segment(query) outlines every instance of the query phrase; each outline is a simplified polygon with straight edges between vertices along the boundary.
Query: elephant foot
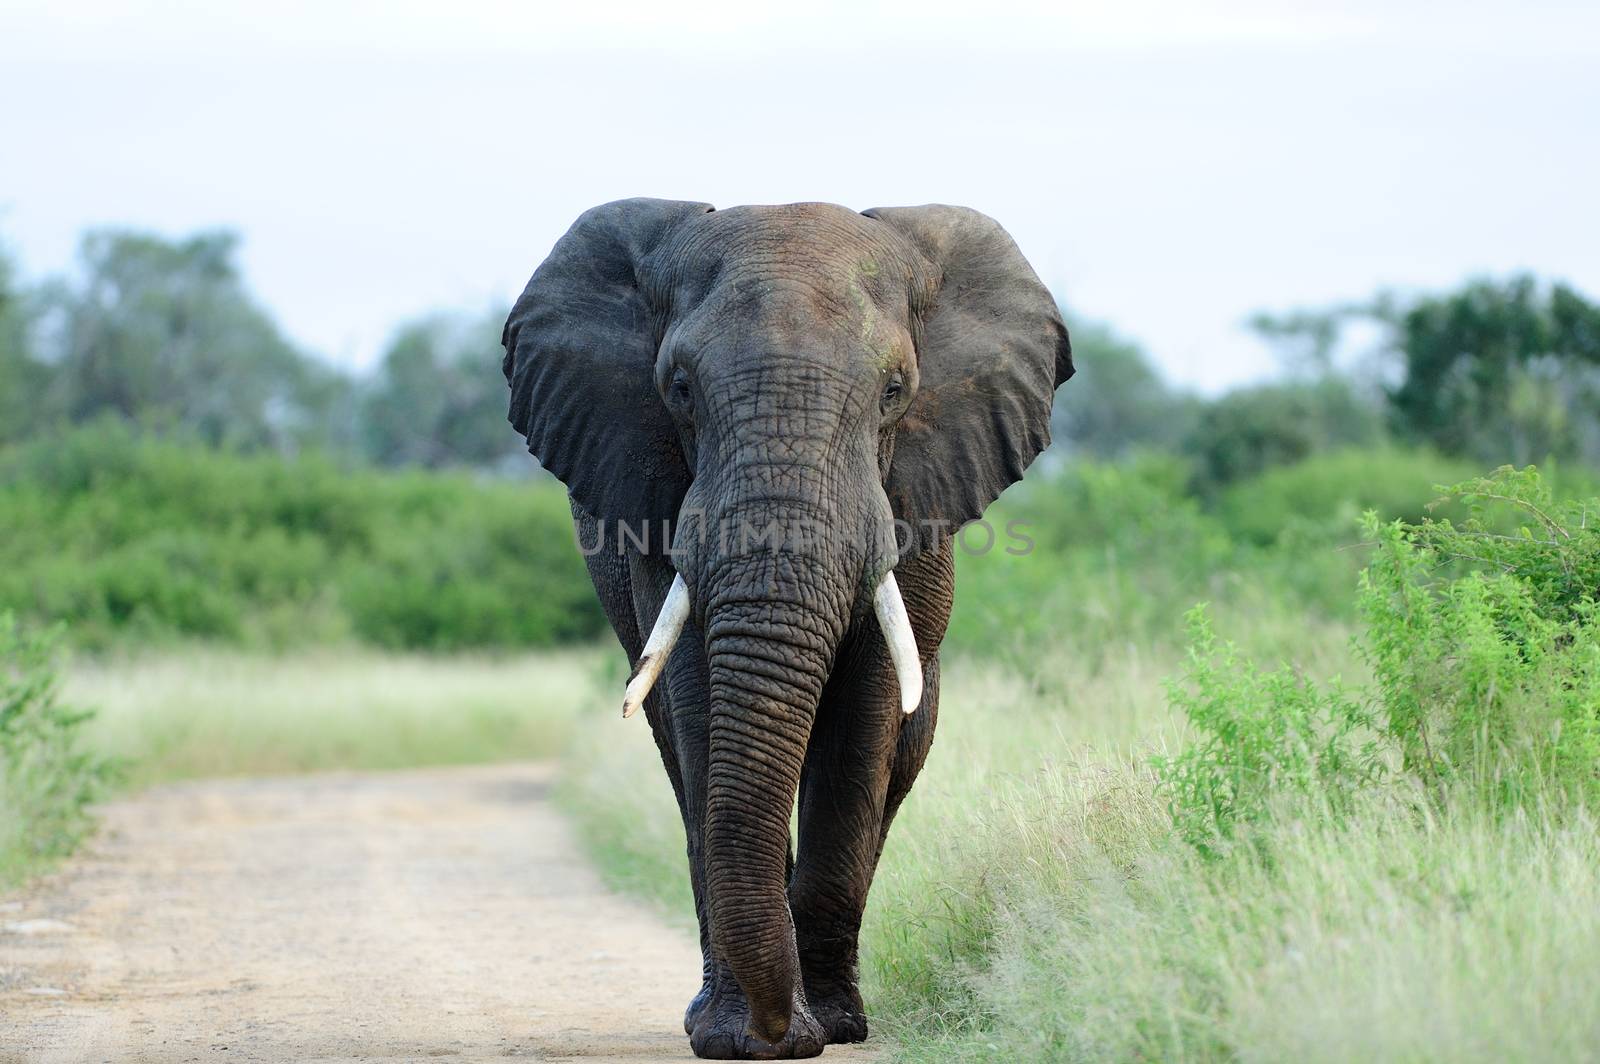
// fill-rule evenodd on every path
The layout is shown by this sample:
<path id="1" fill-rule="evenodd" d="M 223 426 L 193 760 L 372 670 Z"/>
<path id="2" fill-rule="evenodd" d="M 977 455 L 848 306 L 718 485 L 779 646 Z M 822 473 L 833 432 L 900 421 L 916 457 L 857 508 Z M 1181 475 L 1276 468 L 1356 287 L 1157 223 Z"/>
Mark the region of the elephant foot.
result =
<path id="1" fill-rule="evenodd" d="M 699 1020 L 712 1000 L 715 983 L 712 973 L 708 972 L 704 975 L 702 987 L 686 1008 L 684 1019 L 684 1030 L 686 1035 L 692 1035 Z"/>
<path id="2" fill-rule="evenodd" d="M 827 1032 L 811 1012 L 802 996 L 796 993 L 788 1031 L 777 1043 L 771 1043 L 751 1032 L 748 1004 L 736 986 L 731 989 L 718 988 L 700 1009 L 690 1034 L 691 1047 L 696 1056 L 709 1059 L 762 1060 L 808 1058 L 820 1055 L 828 1042 Z"/>
<path id="3" fill-rule="evenodd" d="M 823 1027 L 829 1044 L 860 1043 L 868 1037 L 868 1026 L 862 998 L 854 982 L 845 982 L 824 987 L 807 984 L 806 995 L 813 1015 Z"/>
<path id="4" fill-rule="evenodd" d="M 864 1042 L 868 1035 L 868 1024 L 864 1011 L 858 1006 L 853 1007 L 846 1003 L 838 1002 L 824 1002 L 813 1006 L 813 1014 L 823 1029 L 829 1044 L 844 1044 Z"/>

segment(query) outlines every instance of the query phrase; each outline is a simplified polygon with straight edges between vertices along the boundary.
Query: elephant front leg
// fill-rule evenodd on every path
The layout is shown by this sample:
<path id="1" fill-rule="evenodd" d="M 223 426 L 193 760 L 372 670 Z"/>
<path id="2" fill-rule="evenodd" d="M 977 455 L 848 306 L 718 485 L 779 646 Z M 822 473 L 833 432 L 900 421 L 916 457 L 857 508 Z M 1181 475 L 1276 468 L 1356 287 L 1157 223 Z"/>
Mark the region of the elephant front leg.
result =
<path id="1" fill-rule="evenodd" d="M 806 998 L 831 1043 L 860 1042 L 867 1036 L 867 1023 L 858 984 L 857 945 L 862 916 L 878 853 L 892 762 L 902 718 L 890 673 L 875 662 L 846 663 L 825 691 L 806 756 L 799 797 L 799 847 L 789 892 Z M 877 650 L 864 656 L 876 659 Z"/>
<path id="2" fill-rule="evenodd" d="M 685 830 L 686 853 L 702 957 L 702 986 L 685 1008 L 684 1032 L 691 1035 L 715 995 L 719 969 L 710 943 L 709 903 L 705 886 L 704 834 L 708 753 L 708 682 L 702 635 L 694 621 L 688 621 L 658 686 L 645 700 L 645 714 L 672 786 Z M 649 630 L 660 611 L 677 572 L 665 559 L 634 554 L 624 558 L 599 550 L 586 559 L 608 614 L 633 663 L 638 661 L 644 641 L 639 632 Z M 597 542 L 604 530 L 597 530 L 591 518 L 586 525 L 580 515 L 579 542 Z"/>
<path id="3" fill-rule="evenodd" d="M 691 621 L 661 687 L 646 700 L 647 713 L 657 697 L 664 697 L 671 710 L 660 718 L 657 740 L 678 797 L 685 830 L 687 856 L 702 955 L 702 985 L 686 1007 L 683 1027 L 698 1055 L 716 1058 L 742 1058 L 761 1050 L 746 1032 L 749 1022 L 749 1006 L 731 969 L 716 953 L 711 940 L 710 908 L 705 859 L 706 788 L 709 750 L 706 670 L 698 628 Z M 821 1051 L 822 1042 L 808 1043 L 803 1028 L 797 1025 L 785 1048 L 784 1056 L 809 1056 Z M 786 862 L 791 873 L 794 861 L 792 847 Z"/>
<path id="4" fill-rule="evenodd" d="M 827 691 L 808 752 L 801 787 L 799 818 L 800 847 L 789 890 L 806 996 L 832 1043 L 861 1042 L 869 1030 L 859 986 L 859 934 L 867 897 L 890 823 L 927 758 L 937 718 L 939 669 L 936 657 L 924 665 L 924 698 L 919 710 L 908 716 L 900 711 L 897 691 L 881 680 L 887 673 L 872 661 L 848 663 L 841 680 Z"/>
<path id="5" fill-rule="evenodd" d="M 706 813 L 706 780 L 708 751 L 705 668 L 697 630 L 692 623 L 685 629 L 690 638 L 683 642 L 663 682 L 672 710 L 657 743 L 664 741 L 672 747 L 670 774 L 677 792 L 685 833 L 687 861 L 698 926 L 702 961 L 702 986 L 685 1009 L 684 1031 L 691 1036 L 716 994 L 720 971 L 710 940 L 710 915 L 705 872 L 704 829 Z M 667 760 L 665 746 L 662 759 Z"/>
<path id="6" fill-rule="evenodd" d="M 684 1029 L 697 1056 L 732 1060 L 766 1056 L 803 1057 L 819 1054 L 825 1042 L 817 1026 L 796 1023 L 781 1044 L 773 1047 L 749 1035 L 750 1011 L 745 995 L 728 964 L 717 955 L 710 936 L 710 900 L 707 884 L 705 850 L 707 776 L 709 753 L 707 680 L 702 638 L 696 625 L 690 621 L 659 687 L 645 700 L 645 710 L 677 797 L 684 825 L 689 872 L 700 933 L 703 983 L 684 1011 Z M 792 851 L 787 858 L 790 871 L 794 861 Z"/>

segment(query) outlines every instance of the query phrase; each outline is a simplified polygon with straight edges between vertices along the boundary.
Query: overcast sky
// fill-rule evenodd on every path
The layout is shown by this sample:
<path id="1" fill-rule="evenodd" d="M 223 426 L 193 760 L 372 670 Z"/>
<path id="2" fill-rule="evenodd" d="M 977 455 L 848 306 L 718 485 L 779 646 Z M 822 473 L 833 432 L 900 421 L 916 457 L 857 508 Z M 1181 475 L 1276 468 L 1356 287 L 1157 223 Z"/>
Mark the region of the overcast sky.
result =
<path id="1" fill-rule="evenodd" d="M 1392 287 L 1445 287 L 1477 273 L 1532 269 L 1600 294 L 1600 3 L 1361 0 L 1345 3 L 1143 0 L 1082 3 L 795 3 L 763 11 L 750 3 L 437 3 L 281 2 L 261 5 L 8 0 L 0 8 L 0 232 L 31 277 L 68 268 L 81 230 L 110 223 L 176 234 L 220 225 L 241 231 L 247 280 L 297 342 L 344 365 L 369 366 L 399 321 L 434 308 L 480 308 L 511 299 L 572 218 L 592 204 L 635 194 L 738 203 L 829 199 L 855 208 L 939 201 L 971 205 L 998 218 L 1069 307 L 1138 338 L 1173 377 L 1210 390 L 1272 371 L 1273 357 L 1240 324 L 1251 311 L 1330 303 Z"/>

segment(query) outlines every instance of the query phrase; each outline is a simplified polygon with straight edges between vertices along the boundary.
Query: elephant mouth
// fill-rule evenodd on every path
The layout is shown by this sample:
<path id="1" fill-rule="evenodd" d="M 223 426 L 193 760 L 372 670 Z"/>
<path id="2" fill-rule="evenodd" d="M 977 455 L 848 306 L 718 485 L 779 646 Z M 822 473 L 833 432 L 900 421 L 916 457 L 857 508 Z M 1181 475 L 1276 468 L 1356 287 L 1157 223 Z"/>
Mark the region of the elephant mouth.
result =
<path id="1" fill-rule="evenodd" d="M 903 598 L 893 572 L 888 570 L 873 592 L 873 606 L 899 685 L 901 710 L 910 715 L 919 707 L 922 697 L 923 675 L 919 652 Z M 658 680 L 681 634 L 691 609 L 689 590 L 680 573 L 675 578 L 625 690 L 623 709 L 624 719 L 635 714 Z"/>

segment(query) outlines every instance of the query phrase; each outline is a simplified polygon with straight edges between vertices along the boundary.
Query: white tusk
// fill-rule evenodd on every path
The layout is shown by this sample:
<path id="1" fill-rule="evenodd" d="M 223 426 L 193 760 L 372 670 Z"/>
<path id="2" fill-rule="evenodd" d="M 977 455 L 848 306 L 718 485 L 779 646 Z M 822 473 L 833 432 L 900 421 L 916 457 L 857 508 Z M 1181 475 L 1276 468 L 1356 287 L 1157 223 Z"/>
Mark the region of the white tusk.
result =
<path id="1" fill-rule="evenodd" d="M 623 706 L 623 718 L 631 717 L 643 703 L 662 672 L 678 640 L 690 610 L 689 592 L 681 574 L 676 576 L 656 620 L 655 624 L 626 688 Z"/>
<path id="2" fill-rule="evenodd" d="M 892 571 L 888 571 L 874 593 L 875 613 L 884 636 L 899 684 L 902 711 L 908 715 L 917 709 L 922 698 L 923 676 L 919 653 L 903 599 Z"/>

